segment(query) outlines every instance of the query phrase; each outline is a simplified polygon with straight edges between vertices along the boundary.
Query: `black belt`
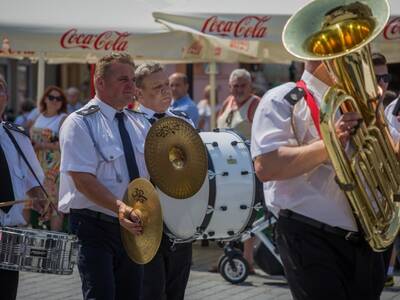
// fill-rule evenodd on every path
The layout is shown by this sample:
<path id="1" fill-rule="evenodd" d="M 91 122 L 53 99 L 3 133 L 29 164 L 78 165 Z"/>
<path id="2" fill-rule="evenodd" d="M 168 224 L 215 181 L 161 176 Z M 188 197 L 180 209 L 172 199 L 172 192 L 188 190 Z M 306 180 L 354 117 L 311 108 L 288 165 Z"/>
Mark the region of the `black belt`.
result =
<path id="1" fill-rule="evenodd" d="M 72 214 L 76 214 L 86 216 L 102 221 L 114 224 L 119 224 L 119 222 L 118 218 L 110 216 L 106 214 L 88 209 L 70 209 L 70 213 Z"/>
<path id="2" fill-rule="evenodd" d="M 279 216 L 289 219 L 295 220 L 313 227 L 323 231 L 329 233 L 339 236 L 349 241 L 357 243 L 361 241 L 362 237 L 359 232 L 349 231 L 342 229 L 338 227 L 334 227 L 329 225 L 299 214 L 287 209 L 284 209 L 279 211 Z"/>

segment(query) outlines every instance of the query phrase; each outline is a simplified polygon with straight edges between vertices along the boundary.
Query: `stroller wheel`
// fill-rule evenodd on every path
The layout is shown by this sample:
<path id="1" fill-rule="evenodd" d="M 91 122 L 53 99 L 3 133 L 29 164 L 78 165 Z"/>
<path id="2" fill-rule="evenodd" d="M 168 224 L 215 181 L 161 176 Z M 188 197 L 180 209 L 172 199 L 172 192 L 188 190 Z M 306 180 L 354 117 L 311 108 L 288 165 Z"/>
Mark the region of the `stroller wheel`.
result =
<path id="1" fill-rule="evenodd" d="M 221 267 L 223 262 L 229 258 L 225 255 L 221 255 L 218 260 L 217 267 L 218 272 L 221 273 Z"/>
<path id="2" fill-rule="evenodd" d="M 240 283 L 246 280 L 247 277 L 249 272 L 249 267 L 247 261 L 241 256 L 237 256 L 233 257 L 231 263 L 228 258 L 229 257 L 224 256 L 226 257 L 221 260 L 221 265 L 219 269 L 219 271 L 223 278 L 229 282 L 236 284 Z"/>

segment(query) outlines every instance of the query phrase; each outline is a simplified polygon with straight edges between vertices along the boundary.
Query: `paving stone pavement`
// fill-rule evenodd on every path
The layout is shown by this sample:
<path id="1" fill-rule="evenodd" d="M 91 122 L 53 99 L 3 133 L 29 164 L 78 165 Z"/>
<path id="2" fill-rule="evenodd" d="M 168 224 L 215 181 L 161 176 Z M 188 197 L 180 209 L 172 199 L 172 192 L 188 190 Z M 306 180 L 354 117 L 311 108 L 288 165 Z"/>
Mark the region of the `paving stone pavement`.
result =
<path id="1" fill-rule="evenodd" d="M 213 300 L 220 300 L 224 299 L 235 300 L 288 300 L 292 299 L 289 289 L 283 277 L 269 276 L 264 273 L 260 270 L 256 268 L 256 275 L 249 276 L 245 282 L 239 285 L 233 285 L 224 280 L 221 275 L 207 272 L 208 267 L 217 261 L 218 257 L 222 254 L 222 250 L 211 243 L 209 247 L 201 247 L 196 243 L 194 245 L 192 270 L 185 296 L 185 300 L 198 300 L 202 299 Z M 77 300 L 82 299 L 80 278 L 76 268 L 71 276 L 63 276 L 33 273 L 23 272 L 20 273 L 20 281 L 17 300 Z M 396 283 L 394 287 L 385 289 L 380 300 L 400 300 L 400 277 L 395 278 Z"/>

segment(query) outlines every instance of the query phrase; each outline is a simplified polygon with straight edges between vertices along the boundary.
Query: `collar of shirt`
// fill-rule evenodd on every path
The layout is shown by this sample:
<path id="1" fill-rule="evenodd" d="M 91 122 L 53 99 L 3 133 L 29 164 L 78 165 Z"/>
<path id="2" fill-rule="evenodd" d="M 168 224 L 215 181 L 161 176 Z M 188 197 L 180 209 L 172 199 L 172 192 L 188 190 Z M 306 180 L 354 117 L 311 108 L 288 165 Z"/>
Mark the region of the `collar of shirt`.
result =
<path id="1" fill-rule="evenodd" d="M 100 111 L 104 114 L 109 121 L 113 121 L 115 117 L 115 114 L 121 111 L 119 111 L 107 104 L 101 100 L 96 96 L 95 96 L 93 100 L 92 104 L 98 105 L 100 107 Z"/>
<path id="2" fill-rule="evenodd" d="M 318 104 L 320 105 L 324 95 L 329 88 L 330 87 L 309 72 L 305 70 L 303 74 L 301 79 L 306 83 L 307 87 L 309 90 L 313 95 Z"/>
<path id="3" fill-rule="evenodd" d="M 171 105 L 171 107 L 175 108 L 185 104 L 188 101 L 192 101 L 188 94 L 186 94 L 186 95 L 178 99 L 174 99 Z"/>
<path id="4" fill-rule="evenodd" d="M 150 119 L 150 118 L 154 117 L 153 116 L 156 112 L 151 109 L 146 107 L 142 105 L 141 104 L 138 108 L 139 111 L 145 114 L 146 118 Z"/>

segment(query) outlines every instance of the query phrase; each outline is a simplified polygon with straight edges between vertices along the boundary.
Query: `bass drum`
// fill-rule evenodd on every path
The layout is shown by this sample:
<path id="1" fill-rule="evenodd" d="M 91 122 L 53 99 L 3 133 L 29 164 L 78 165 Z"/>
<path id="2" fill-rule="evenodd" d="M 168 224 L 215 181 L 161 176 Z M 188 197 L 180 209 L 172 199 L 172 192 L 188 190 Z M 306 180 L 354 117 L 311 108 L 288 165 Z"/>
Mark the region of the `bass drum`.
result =
<path id="1" fill-rule="evenodd" d="M 175 199 L 170 197 L 158 190 L 163 212 L 164 230 L 171 239 L 176 243 L 192 241 L 197 239 L 230 240 L 237 239 L 243 231 L 251 227 L 256 215 L 256 208 L 263 208 L 257 196 L 262 185 L 256 178 L 248 144 L 240 135 L 231 130 L 216 129 L 212 132 L 203 132 L 199 133 L 208 154 L 208 173 L 200 190 L 192 197 L 185 199 Z"/>

